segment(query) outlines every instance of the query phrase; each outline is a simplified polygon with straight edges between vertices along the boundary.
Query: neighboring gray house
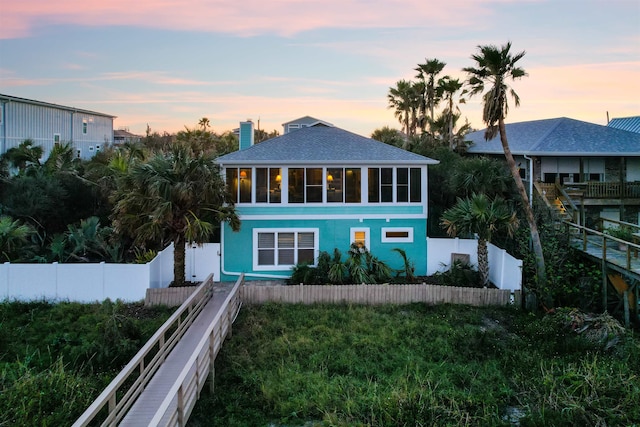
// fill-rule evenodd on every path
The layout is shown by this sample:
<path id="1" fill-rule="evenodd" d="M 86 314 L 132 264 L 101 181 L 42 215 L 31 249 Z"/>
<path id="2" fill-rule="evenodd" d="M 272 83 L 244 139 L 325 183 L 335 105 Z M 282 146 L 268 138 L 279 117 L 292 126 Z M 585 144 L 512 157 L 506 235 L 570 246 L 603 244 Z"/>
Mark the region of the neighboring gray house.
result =
<path id="1" fill-rule="evenodd" d="M 55 144 L 71 142 L 76 151 L 77 157 L 86 159 L 91 157 L 107 144 L 113 143 L 113 121 L 115 116 L 82 109 L 0 94 L 0 154 L 4 153 L 11 148 L 16 146 L 28 139 L 32 140 L 36 146 L 42 146 L 45 159 Z"/>
<path id="2" fill-rule="evenodd" d="M 331 127 L 334 125 L 330 123 L 322 120 L 320 120 L 310 116 L 305 116 L 288 122 L 282 123 L 283 129 L 283 134 L 286 134 L 292 131 L 304 128 L 309 127 L 320 125 Z"/>
<path id="3" fill-rule="evenodd" d="M 141 140 L 141 136 L 131 133 L 128 128 L 121 128 L 113 131 L 113 142 L 115 146 L 120 145 L 126 143 L 139 143 Z"/>
<path id="4" fill-rule="evenodd" d="M 619 118 L 615 118 L 610 120 L 607 126 L 618 129 L 625 130 L 633 132 L 640 133 L 640 116 L 631 116 L 633 117 Z"/>
<path id="5" fill-rule="evenodd" d="M 557 182 L 560 186 L 571 190 L 573 202 L 586 213 L 586 220 L 601 216 L 640 224 L 640 133 L 619 129 L 612 126 L 604 126 L 563 117 L 506 124 L 506 130 L 510 148 L 531 195 L 535 188 L 547 190 Z M 467 149 L 470 154 L 481 154 L 505 158 L 499 136 L 485 142 L 484 130 L 468 133 L 465 139 L 473 144 Z"/>

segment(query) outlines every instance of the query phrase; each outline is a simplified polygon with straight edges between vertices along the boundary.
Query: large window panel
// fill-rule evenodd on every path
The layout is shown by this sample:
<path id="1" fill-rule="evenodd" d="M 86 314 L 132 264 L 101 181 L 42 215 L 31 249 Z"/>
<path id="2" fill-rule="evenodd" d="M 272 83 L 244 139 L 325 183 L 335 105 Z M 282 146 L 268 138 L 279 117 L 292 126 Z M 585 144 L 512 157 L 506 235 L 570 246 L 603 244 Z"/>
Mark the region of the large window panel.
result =
<path id="1" fill-rule="evenodd" d="M 380 203 L 380 172 L 378 168 L 368 168 L 368 203 Z"/>
<path id="2" fill-rule="evenodd" d="M 256 189 L 256 203 L 266 203 L 268 200 L 268 182 L 267 178 L 268 174 L 268 168 L 256 168 L 256 174 L 255 183 Z"/>
<path id="3" fill-rule="evenodd" d="M 277 230 L 263 229 L 254 229 L 254 269 L 259 270 L 279 270 L 288 269 L 297 264 L 302 263 L 306 263 L 313 265 L 315 261 L 315 256 L 318 251 L 318 229 L 281 229 Z"/>
<path id="4" fill-rule="evenodd" d="M 397 202 L 409 202 L 409 181 L 408 168 L 397 168 L 397 183 L 396 187 L 397 195 Z"/>
<path id="5" fill-rule="evenodd" d="M 299 232 L 298 235 L 298 256 L 297 263 L 303 263 L 314 264 L 315 245 L 315 236 L 313 232 Z"/>
<path id="6" fill-rule="evenodd" d="M 257 264 L 262 266 L 265 265 L 275 265 L 275 233 L 259 233 L 258 236 L 258 249 L 257 247 L 258 257 Z"/>
<path id="7" fill-rule="evenodd" d="M 322 203 L 323 179 L 323 172 L 322 168 L 306 168 L 306 203 Z"/>
<path id="8" fill-rule="evenodd" d="M 279 168 L 269 168 L 269 203 L 281 203 L 281 180 L 282 182 L 281 169 Z"/>
<path id="9" fill-rule="evenodd" d="M 238 186 L 239 182 L 238 175 L 238 168 L 231 168 L 226 170 L 226 176 L 227 190 L 233 202 L 236 203 L 238 202 Z"/>
<path id="10" fill-rule="evenodd" d="M 345 171 L 345 203 L 361 203 L 361 168 L 346 168 Z"/>
<path id="11" fill-rule="evenodd" d="M 289 182 L 288 191 L 289 203 L 304 203 L 304 168 L 289 168 L 288 173 L 288 178 Z"/>
<path id="12" fill-rule="evenodd" d="M 240 180 L 239 187 L 239 203 L 251 203 L 252 177 L 252 172 L 251 168 L 241 168 L 239 174 Z"/>
<path id="13" fill-rule="evenodd" d="M 343 168 L 327 168 L 327 202 L 332 203 L 341 203 L 344 201 L 343 178 Z"/>
<path id="14" fill-rule="evenodd" d="M 422 191 L 421 186 L 422 181 L 421 176 L 421 168 L 410 168 L 410 202 L 421 202 Z"/>
<path id="15" fill-rule="evenodd" d="M 393 202 L 393 168 L 381 168 L 380 172 L 381 180 L 381 202 Z"/>

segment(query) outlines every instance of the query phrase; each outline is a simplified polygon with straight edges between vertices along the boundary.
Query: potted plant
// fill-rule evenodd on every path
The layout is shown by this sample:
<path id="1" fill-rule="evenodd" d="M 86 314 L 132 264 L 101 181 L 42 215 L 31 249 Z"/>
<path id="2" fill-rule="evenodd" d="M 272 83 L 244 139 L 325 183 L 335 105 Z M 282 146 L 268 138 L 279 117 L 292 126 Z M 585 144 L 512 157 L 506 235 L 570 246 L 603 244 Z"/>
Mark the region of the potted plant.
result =
<path id="1" fill-rule="evenodd" d="M 618 227 L 611 227 L 606 229 L 605 233 L 615 238 L 626 241 L 622 242 L 617 242 L 619 250 L 624 251 L 628 250 L 628 245 L 626 242 L 633 242 L 633 234 L 630 228 L 623 226 Z"/>

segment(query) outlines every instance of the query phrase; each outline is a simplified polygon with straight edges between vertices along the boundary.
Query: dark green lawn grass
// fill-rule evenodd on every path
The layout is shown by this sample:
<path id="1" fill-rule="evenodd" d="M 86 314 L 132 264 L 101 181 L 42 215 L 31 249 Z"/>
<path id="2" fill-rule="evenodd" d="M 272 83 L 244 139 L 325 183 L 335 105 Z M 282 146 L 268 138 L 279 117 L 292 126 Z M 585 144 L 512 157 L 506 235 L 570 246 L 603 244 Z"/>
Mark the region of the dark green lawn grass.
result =
<path id="1" fill-rule="evenodd" d="M 518 418 L 521 426 L 628 425 L 640 424 L 640 346 L 629 332 L 612 348 L 604 350 L 605 341 L 593 343 L 566 327 L 566 316 L 557 315 L 544 318 L 510 309 L 415 305 L 378 307 L 346 306 L 267 305 L 244 307 L 234 326 L 232 338 L 226 342 L 216 362 L 215 395 L 204 392 L 191 417 L 191 426 L 292 426 L 315 425 L 340 426 L 476 426 L 511 425 L 508 417 Z"/>
<path id="2" fill-rule="evenodd" d="M 65 426 L 73 423 L 171 314 L 173 310 L 165 307 L 146 308 L 140 303 L 127 304 L 107 301 L 100 304 L 84 304 L 64 302 L 52 304 L 46 302 L 12 303 L 0 302 L 0 426 Z"/>

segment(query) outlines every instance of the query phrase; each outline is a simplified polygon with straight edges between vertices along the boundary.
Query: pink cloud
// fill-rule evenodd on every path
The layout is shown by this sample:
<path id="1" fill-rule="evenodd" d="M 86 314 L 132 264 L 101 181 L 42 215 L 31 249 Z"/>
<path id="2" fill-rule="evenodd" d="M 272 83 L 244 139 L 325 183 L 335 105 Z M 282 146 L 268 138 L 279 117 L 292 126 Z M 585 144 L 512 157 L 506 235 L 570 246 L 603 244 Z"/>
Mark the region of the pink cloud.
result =
<path id="1" fill-rule="evenodd" d="M 478 21 L 489 14 L 482 1 L 454 0 L 447 2 L 427 2 L 420 0 L 387 1 L 381 0 L 366 3 L 356 0 L 320 0 L 301 2 L 294 0 L 278 0 L 274 1 L 250 0 L 231 2 L 224 0 L 193 0 L 186 4 L 178 0 L 141 0 L 133 2 L 126 0 L 114 0 L 102 2 L 90 2 L 75 0 L 61 0 L 54 2 L 46 0 L 34 0 L 26 2 L 4 2 L 0 38 L 24 37 L 32 33 L 36 27 L 45 24 L 70 24 L 96 26 L 125 25 L 173 29 L 185 29 L 210 32 L 214 31 L 244 35 L 271 33 L 291 35 L 304 31 L 320 28 L 361 28 L 376 27 L 380 28 L 424 26 L 426 22 L 436 26 L 463 25 Z"/>

